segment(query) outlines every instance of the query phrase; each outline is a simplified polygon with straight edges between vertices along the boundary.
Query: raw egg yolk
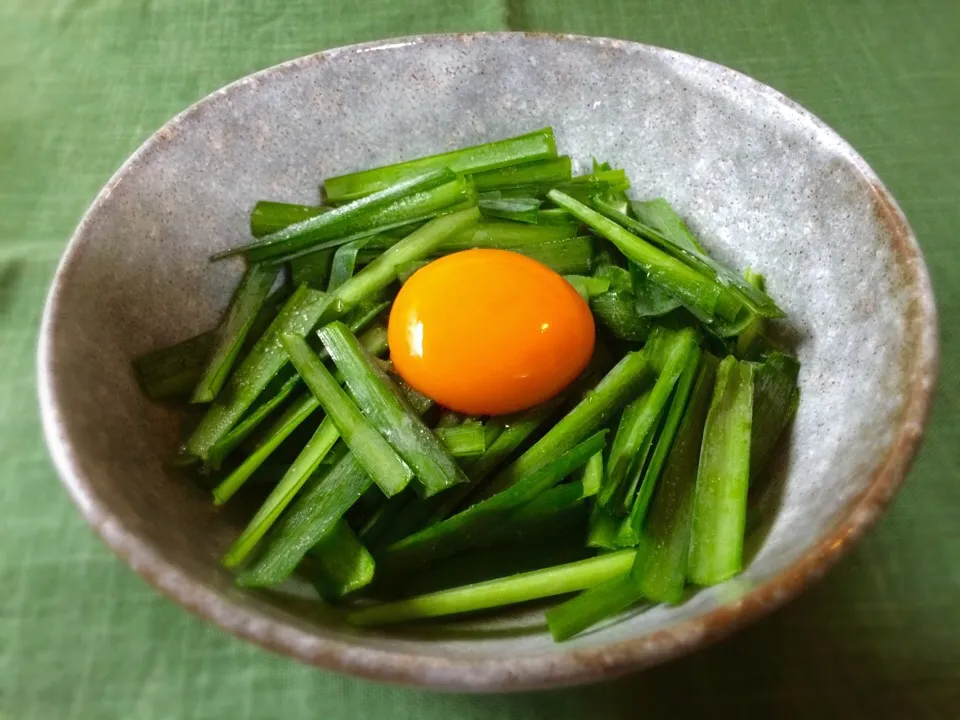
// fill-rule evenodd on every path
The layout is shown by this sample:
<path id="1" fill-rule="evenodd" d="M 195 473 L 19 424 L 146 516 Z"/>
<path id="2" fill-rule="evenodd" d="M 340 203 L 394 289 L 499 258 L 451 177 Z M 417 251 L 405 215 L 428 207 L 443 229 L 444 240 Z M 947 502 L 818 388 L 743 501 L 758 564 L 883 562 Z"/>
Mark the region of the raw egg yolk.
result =
<path id="1" fill-rule="evenodd" d="M 409 385 L 447 408 L 473 415 L 504 414 L 529 408 L 556 395 L 578 376 L 591 359 L 595 338 L 594 319 L 587 304 L 563 277 L 541 264 L 518 253 L 493 249 L 474 249 L 448 255 L 421 268 L 404 284 L 393 304 L 389 320 L 388 336 L 391 358 L 397 372 Z"/>

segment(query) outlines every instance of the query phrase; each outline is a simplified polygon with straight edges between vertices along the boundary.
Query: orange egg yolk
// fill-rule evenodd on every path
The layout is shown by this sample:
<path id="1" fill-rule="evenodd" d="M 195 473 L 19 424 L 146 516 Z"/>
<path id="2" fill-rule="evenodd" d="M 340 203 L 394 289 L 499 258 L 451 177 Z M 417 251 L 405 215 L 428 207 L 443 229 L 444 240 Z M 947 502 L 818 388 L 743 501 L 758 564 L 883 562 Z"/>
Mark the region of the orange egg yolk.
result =
<path id="1" fill-rule="evenodd" d="M 447 408 L 473 415 L 504 414 L 529 408 L 556 395 L 577 377 L 591 359 L 595 338 L 594 318 L 587 304 L 564 278 L 542 264 L 515 252 L 491 249 L 475 249 L 449 255 L 424 266 L 406 282 L 395 299 L 389 319 L 388 338 L 393 367 L 408 384 Z"/>

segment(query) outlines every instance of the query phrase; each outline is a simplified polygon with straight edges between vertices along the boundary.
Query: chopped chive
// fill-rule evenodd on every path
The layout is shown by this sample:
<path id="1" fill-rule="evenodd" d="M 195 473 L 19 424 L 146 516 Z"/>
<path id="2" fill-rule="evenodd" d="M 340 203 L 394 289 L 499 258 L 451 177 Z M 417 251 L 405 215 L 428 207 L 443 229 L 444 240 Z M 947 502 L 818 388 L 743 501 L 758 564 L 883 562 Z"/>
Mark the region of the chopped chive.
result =
<path id="1" fill-rule="evenodd" d="M 311 438 L 291 465 L 243 532 L 231 546 L 223 560 L 225 567 L 236 567 L 246 560 L 252 550 L 301 488 L 311 474 L 317 469 L 339 438 L 337 427 L 328 416 L 321 423 Z M 218 505 L 226 500 L 221 489 L 221 494 L 214 493 Z"/>
<path id="2" fill-rule="evenodd" d="M 222 391 L 211 405 L 186 443 L 186 451 L 204 460 L 208 458 L 210 450 L 237 422 L 275 375 L 287 363 L 287 358 L 280 344 L 280 333 L 295 333 L 305 335 L 334 302 L 331 297 L 302 284 L 289 298 L 273 322 L 232 375 Z"/>
<path id="3" fill-rule="evenodd" d="M 364 347 L 372 347 L 381 348 L 380 335 L 385 333 L 384 325 L 371 325 L 392 303 L 391 299 L 378 301 L 375 297 L 357 304 L 342 320 L 353 333 L 362 333 L 361 340 Z M 384 348 L 372 352 L 378 356 Z"/>
<path id="4" fill-rule="evenodd" d="M 630 292 L 615 289 L 611 289 L 606 292 L 597 295 L 590 298 L 589 302 L 591 309 L 598 320 L 618 338 L 632 342 L 643 342 L 648 336 L 651 325 L 649 318 L 643 317 L 636 312 L 636 303 L 635 296 Z"/>
<path id="5" fill-rule="evenodd" d="M 680 262 L 726 289 L 741 304 L 754 313 L 767 317 L 783 317 L 785 314 L 765 292 L 722 264 L 714 260 L 704 253 L 672 242 L 666 237 L 601 200 L 594 200 L 593 205 L 602 214 L 638 236 L 654 243 L 666 253 Z M 737 319 L 737 315 L 729 316 L 721 312 L 724 320 L 733 321 Z M 652 276 L 653 281 L 657 281 L 656 277 Z"/>
<path id="6" fill-rule="evenodd" d="M 472 179 L 478 192 L 487 192 L 506 189 L 519 188 L 530 185 L 540 185 L 552 187 L 560 183 L 568 181 L 572 178 L 572 165 L 571 158 L 566 155 L 553 158 L 525 163 L 472 174 Z"/>
<path id="7" fill-rule="evenodd" d="M 574 177 L 567 181 L 556 186 L 557 189 L 574 197 L 590 197 L 624 192 L 630 188 L 630 183 L 626 173 L 622 168 L 609 168 L 588 174 Z"/>
<path id="8" fill-rule="evenodd" d="M 479 220 L 479 212 L 476 206 L 435 218 L 386 250 L 377 258 L 337 289 L 335 296 L 349 308 L 386 287 L 396 279 L 396 269 L 399 265 L 428 257 L 451 237 L 469 230 Z"/>
<path id="9" fill-rule="evenodd" d="M 513 251 L 524 255 L 548 267 L 558 274 L 584 274 L 590 272 L 593 263 L 594 249 L 594 242 L 593 238 L 585 236 L 544 243 L 539 245 L 514 249 Z"/>
<path id="10" fill-rule="evenodd" d="M 499 475 L 484 489 L 486 494 L 491 494 L 510 487 L 519 480 L 575 445 L 588 435 L 604 425 L 611 415 L 630 400 L 648 380 L 651 374 L 649 363 L 643 352 L 630 352 L 605 376 L 593 390 L 587 392 L 582 401 L 552 427 L 545 435 Z"/>
<path id="11" fill-rule="evenodd" d="M 315 564 L 311 577 L 315 588 L 322 599 L 329 602 L 336 601 L 370 584 L 374 577 L 376 562 L 346 522 L 340 519 L 318 542 L 309 553 Z"/>
<path id="12" fill-rule="evenodd" d="M 683 330 L 672 336 L 667 342 L 669 347 L 664 349 L 665 359 L 663 370 L 650 391 L 633 402 L 624 412 L 608 458 L 604 483 L 598 497 L 600 503 L 616 515 L 620 510 L 612 506 L 618 489 L 625 481 L 631 469 L 635 465 L 640 447 L 646 443 L 649 449 L 658 421 L 687 363 L 687 358 L 697 350 L 696 338 L 691 330 Z M 637 474 L 642 471 L 642 466 L 636 470 Z"/>
<path id="13" fill-rule="evenodd" d="M 210 449 L 206 463 L 208 467 L 218 468 L 229 454 L 242 442 L 281 404 L 300 386 L 301 381 L 298 375 L 293 374 L 277 390 L 272 396 L 257 405 Z M 390 303 L 377 303 L 365 308 L 361 305 L 351 313 L 349 325 L 356 332 L 364 330 Z M 381 355 L 387 349 L 387 336 L 385 327 L 377 325 L 370 328 L 361 335 L 361 341 L 372 355 Z M 281 423 L 279 428 L 273 428 L 281 434 L 277 444 L 287 437 L 309 413 L 296 416 L 300 419 L 289 425 Z M 313 410 L 317 407 L 315 399 L 310 393 L 306 393 L 298 402 L 306 402 Z M 251 474 L 266 458 L 266 454 L 255 463 L 246 468 Z M 270 452 L 278 446 L 274 445 Z M 246 465 L 246 460 L 241 466 Z"/>
<path id="14" fill-rule="evenodd" d="M 640 459 L 641 448 L 648 436 L 652 434 L 657 417 L 656 412 L 656 404 L 651 402 L 653 387 L 647 389 L 625 407 L 619 421 L 606 464 L 603 480 L 596 502 L 610 514 L 620 514 L 620 507 L 614 509 L 614 497 L 622 487 L 628 469 L 639 460 L 642 465 L 648 446 L 644 450 L 644 457 Z M 642 424 L 642 435 L 636 428 L 638 423 Z"/>
<path id="15" fill-rule="evenodd" d="M 469 484 L 457 486 L 437 496 L 438 505 L 429 516 L 427 524 L 431 525 L 446 519 L 472 491 L 524 443 L 557 408 L 561 401 L 562 395 L 553 400 L 517 414 L 501 418 L 493 418 L 486 423 L 487 429 L 500 427 L 500 433 L 491 441 L 484 454 L 472 461 L 468 468 Z"/>
<path id="16" fill-rule="evenodd" d="M 470 231 L 461 233 L 444 243 L 436 254 L 438 256 L 473 248 L 492 248 L 513 251 L 534 259 L 561 274 L 588 273 L 592 268 L 595 249 L 593 237 L 576 235 L 577 225 L 528 225 L 517 223 L 483 222 Z"/>
<path id="17" fill-rule="evenodd" d="M 518 196 L 544 197 L 548 195 L 549 191 L 556 189 L 585 202 L 596 196 L 602 196 L 625 191 L 631 186 L 624 170 L 616 169 L 577 176 L 559 183 L 549 181 L 532 183 L 511 188 L 502 188 L 501 193 L 504 198 Z"/>
<path id="18" fill-rule="evenodd" d="M 638 541 L 651 499 L 664 465 L 672 447 L 695 381 L 702 354 L 697 349 L 687 355 L 686 364 L 675 386 L 665 420 L 656 441 L 656 445 L 648 466 L 643 470 L 642 477 L 638 492 L 629 511 L 629 517 L 625 519 L 618 535 L 618 541 L 621 545 L 635 546 Z"/>
<path id="19" fill-rule="evenodd" d="M 215 400 L 187 442 L 186 451 L 206 461 L 211 447 L 231 429 L 288 359 L 280 344 L 279 335 L 290 333 L 305 336 L 329 310 L 339 316 L 382 290 L 395 280 L 397 265 L 425 257 L 451 235 L 465 230 L 479 218 L 479 211 L 474 207 L 434 219 L 389 249 L 329 295 L 304 285 L 300 286 L 287 301 L 276 318 L 231 377 L 222 396 Z"/>
<path id="20" fill-rule="evenodd" d="M 480 198 L 478 204 L 482 214 L 487 217 L 494 218 L 500 218 L 520 223 L 536 224 L 539 211 L 542 201 L 535 198 L 518 197 L 514 198 L 491 198 Z"/>
<path id="21" fill-rule="evenodd" d="M 562 642 L 598 623 L 613 616 L 639 601 L 643 597 L 627 571 L 624 575 L 612 578 L 589 589 L 577 596 L 561 604 L 547 610 L 545 614 L 549 630 L 555 641 Z"/>
<path id="22" fill-rule="evenodd" d="M 384 556 L 384 561 L 405 567 L 420 564 L 470 548 L 483 541 L 483 535 L 490 528 L 506 520 L 512 512 L 518 510 L 587 462 L 592 455 L 602 449 L 606 431 L 602 431 L 553 459 L 527 475 L 519 478 L 512 486 L 458 514 L 389 546 Z"/>
<path id="23" fill-rule="evenodd" d="M 584 300 L 588 301 L 593 297 L 595 297 L 608 291 L 610 284 L 609 280 L 604 278 L 568 274 L 564 278 L 573 286 Z"/>
<path id="24" fill-rule="evenodd" d="M 800 366 L 796 359 L 782 353 L 774 352 L 761 363 L 754 365 L 753 427 L 750 452 L 750 471 L 753 478 L 763 470 L 777 441 L 795 414 L 799 401 L 799 390 L 796 385 Z"/>
<path id="25" fill-rule="evenodd" d="M 368 239 L 360 239 L 338 247 L 333 256 L 327 288 L 331 293 L 341 286 L 354 275 L 358 252 L 367 244 Z"/>
<path id="26" fill-rule="evenodd" d="M 405 493 L 393 498 L 382 504 L 361 530 L 361 535 L 370 548 L 376 550 L 401 539 L 421 529 L 437 503 L 431 501 L 443 496 L 439 495 L 420 501 L 409 488 Z M 456 457 L 458 451 L 457 444 L 461 442 L 453 431 L 467 430 L 472 433 L 474 425 L 479 432 L 481 444 L 485 442 L 485 430 L 482 424 L 475 420 L 469 420 L 455 426 L 437 427 L 434 432 L 450 453 Z M 440 418 L 459 418 L 459 414 L 447 412 Z"/>
<path id="27" fill-rule="evenodd" d="M 597 198 L 606 201 L 626 213 L 629 208 L 629 200 L 625 192 L 626 188 L 619 190 L 614 190 L 603 193 L 597 194 Z M 613 169 L 609 162 L 598 163 L 594 158 L 593 165 L 593 173 L 604 171 L 608 171 Z"/>
<path id="28" fill-rule="evenodd" d="M 609 353 L 602 343 L 598 343 L 588 366 L 570 386 L 553 398 L 533 408 L 511 415 L 492 418 L 485 424 L 486 432 L 495 432 L 496 436 L 488 440 L 488 448 L 482 456 L 473 460 L 465 461 L 470 483 L 452 488 L 437 498 L 443 502 L 429 516 L 429 524 L 434 524 L 447 517 L 480 486 L 480 495 L 485 497 L 482 483 L 492 472 L 496 470 L 520 448 L 556 410 L 570 399 L 590 390 L 610 362 Z"/>
<path id="29" fill-rule="evenodd" d="M 547 208 L 541 209 L 538 215 L 538 225 L 543 226 L 559 225 L 564 226 L 572 224 L 575 226 L 577 225 L 575 218 L 562 208 Z"/>
<path id="30" fill-rule="evenodd" d="M 619 520 L 598 503 L 593 508 L 588 522 L 587 545 L 591 547 L 611 550 L 618 548 L 617 536 Z"/>
<path id="31" fill-rule="evenodd" d="M 210 330 L 170 346 L 141 355 L 132 362 L 133 369 L 139 385 L 146 396 L 155 401 L 163 400 L 187 394 L 193 389 L 200 378 L 217 338 L 216 330 Z"/>
<path id="32" fill-rule="evenodd" d="M 224 478 L 213 491 L 214 503 L 220 505 L 230 499 L 242 485 L 246 483 L 271 455 L 320 405 L 311 393 L 304 393 L 287 408 L 283 413 L 266 431 L 261 441 L 243 461 Z"/>
<path id="33" fill-rule="evenodd" d="M 632 282 L 632 290 L 635 301 L 635 312 L 639 315 L 645 317 L 660 317 L 675 310 L 681 306 L 680 301 L 659 285 L 651 281 L 645 271 L 634 263 L 630 263 L 630 271 Z"/>
<path id="34" fill-rule="evenodd" d="M 764 332 L 766 325 L 766 320 L 761 316 L 756 316 L 748 326 L 742 331 L 737 339 L 735 349 L 736 355 L 740 358 L 746 358 L 750 353 L 756 341 Z M 763 275 L 747 268 L 744 274 L 744 280 L 760 291 L 765 292 L 765 279 Z"/>
<path id="35" fill-rule="evenodd" d="M 354 335 L 342 323 L 334 322 L 321 329 L 318 334 L 328 352 L 346 379 L 346 383 L 364 415 L 414 471 L 427 497 L 456 484 L 467 482 L 467 478 L 450 454 L 410 408 L 404 404 L 386 373 L 369 358 Z"/>
<path id="36" fill-rule="evenodd" d="M 655 427 L 646 436 L 630 466 L 626 482 L 622 483 L 617 491 L 610 507 L 615 515 L 620 516 L 629 514 L 635 501 L 640 482 L 648 465 L 648 460 L 663 419 L 663 411 L 658 416 Z M 619 531 L 617 541 L 619 547 L 633 547 L 633 542 L 620 543 Z"/>
<path id="37" fill-rule="evenodd" d="M 485 450 L 484 454 L 470 465 L 469 474 L 473 485 L 484 479 L 501 464 L 530 437 L 559 406 L 562 401 L 558 398 L 525 411 L 501 418 L 493 418 L 486 425 L 500 425 L 501 431 L 492 444 Z"/>
<path id="38" fill-rule="evenodd" d="M 464 180 L 458 180 L 450 170 L 438 169 L 399 182 L 378 192 L 294 224 L 251 243 L 231 250 L 229 254 L 246 253 L 253 261 L 260 261 L 306 249 L 324 241 L 365 231 L 406 218 L 413 218 L 425 214 L 422 207 L 424 198 L 432 198 L 438 188 L 452 189 L 452 194 L 444 195 L 444 203 L 448 205 L 466 199 Z"/>
<path id="39" fill-rule="evenodd" d="M 359 528 L 359 536 L 364 543 L 375 552 L 379 551 L 386 542 L 384 538 L 389 530 L 394 526 L 396 520 L 410 504 L 415 494 L 409 487 L 407 491 L 387 499 L 380 505 L 373 512 Z"/>
<path id="40" fill-rule="evenodd" d="M 434 429 L 457 427 L 466 421 L 467 417 L 453 410 L 443 410 L 434 425 Z"/>
<path id="41" fill-rule="evenodd" d="M 210 356 L 208 363 L 193 392 L 191 402 L 198 403 L 211 402 L 223 387 L 260 310 L 270 291 L 278 275 L 278 269 L 255 264 L 248 268 L 235 292 L 224 320 L 217 330 L 217 339 Z"/>
<path id="42" fill-rule="evenodd" d="M 583 469 L 580 480 L 582 484 L 583 496 L 588 497 L 595 496 L 599 491 L 602 482 L 604 471 L 604 461 L 602 453 L 598 453 L 591 457 Z"/>
<path id="43" fill-rule="evenodd" d="M 352 453 L 348 454 L 328 471 L 311 479 L 310 487 L 301 495 L 289 513 L 284 514 L 276 525 L 263 554 L 247 569 L 238 576 L 238 584 L 249 587 L 264 587 L 278 584 L 287 579 L 308 552 L 372 484 L 371 478 Z"/>
<path id="44" fill-rule="evenodd" d="M 416 194 L 413 201 L 396 206 L 391 205 L 381 211 L 370 221 L 374 225 L 346 235 L 340 235 L 333 239 L 271 257 L 267 262 L 274 264 L 290 263 L 313 256 L 324 251 L 331 251 L 348 244 L 362 240 L 366 241 L 365 248 L 358 256 L 358 261 L 369 262 L 368 253 L 374 257 L 407 235 L 442 210 L 451 212 L 461 207 L 448 207 L 449 203 L 435 208 L 433 212 L 423 216 L 410 214 L 405 208 L 415 206 L 420 207 L 417 203 L 425 199 L 442 200 L 446 203 L 447 194 L 458 190 L 461 186 L 456 181 L 431 191 Z M 471 193 L 467 193 L 467 199 L 459 205 L 472 206 L 476 204 Z M 214 260 L 238 254 L 235 250 L 213 256 Z"/>
<path id="45" fill-rule="evenodd" d="M 659 198 L 647 201 L 634 201 L 630 202 L 630 208 L 639 223 L 655 231 L 673 245 L 700 253 L 705 254 L 705 250 L 680 217 L 665 199 Z"/>
<path id="46" fill-rule="evenodd" d="M 509 525 L 494 531 L 498 536 L 490 545 L 432 563 L 428 567 L 411 569 L 391 574 L 389 567 L 381 567 L 376 588 L 370 595 L 382 601 L 394 600 L 448 589 L 589 558 L 596 555 L 582 543 L 582 532 L 586 522 L 587 509 L 585 501 L 569 501 L 569 495 L 565 495 L 567 486 L 561 485 L 546 492 L 539 498 L 512 517 Z M 547 511 L 546 501 L 554 508 L 552 517 L 542 516 L 527 516 L 527 511 L 535 505 Z"/>
<path id="47" fill-rule="evenodd" d="M 250 227 L 253 237 L 260 238 L 283 229 L 289 226 L 309 219 L 330 211 L 332 208 L 266 201 L 259 201 L 255 205 L 250 218 Z"/>
<path id="48" fill-rule="evenodd" d="M 278 407 L 300 386 L 300 376 L 293 375 L 286 380 L 273 395 L 253 408 L 249 413 L 226 434 L 211 447 L 206 461 L 206 465 L 217 470 L 225 459 Z"/>
<path id="49" fill-rule="evenodd" d="M 295 335 L 282 335 L 281 342 L 295 368 L 327 414 L 335 424 L 345 442 L 374 481 L 388 497 L 400 492 L 413 476 L 411 470 L 354 403 L 311 349 L 303 338 Z"/>
<path id="50" fill-rule="evenodd" d="M 719 363 L 717 381 L 705 426 L 693 506 L 689 556 L 688 578 L 698 585 L 713 585 L 728 579 L 741 570 L 750 464 L 754 378 L 752 365 L 729 356 Z"/>
<path id="51" fill-rule="evenodd" d="M 590 304 L 596 318 L 616 336 L 622 339 L 636 342 L 645 341 L 651 328 L 651 321 L 648 316 L 657 314 L 642 306 L 641 299 L 636 295 L 637 290 L 643 291 L 644 287 L 636 288 L 633 274 L 626 269 L 611 264 L 602 255 L 595 264 L 594 278 L 599 281 L 605 281 L 608 285 L 607 291 L 591 296 Z"/>
<path id="52" fill-rule="evenodd" d="M 732 320 L 740 309 L 740 303 L 727 289 L 634 234 L 615 222 L 566 194 L 553 189 L 548 195 L 551 200 L 571 213 L 599 234 L 612 242 L 627 258 L 640 265 L 647 273 L 651 280 L 659 284 L 677 297 L 689 308 L 708 320 L 715 315 Z"/>
<path id="53" fill-rule="evenodd" d="M 279 584 L 293 572 L 306 553 L 361 497 L 376 487 L 353 453 L 348 453 L 326 472 L 315 474 L 307 480 L 307 485 L 288 513 L 284 514 L 274 528 L 263 553 L 250 568 L 240 574 L 238 584 L 259 587 Z M 401 385 L 407 395 L 407 399 L 416 412 L 423 414 L 430 406 L 430 401 Z"/>
<path id="54" fill-rule="evenodd" d="M 489 546 L 508 541 L 518 542 L 538 533 L 547 525 L 552 530 L 557 530 L 562 525 L 567 527 L 578 525 L 582 528 L 586 519 L 584 511 L 586 507 L 584 489 L 581 482 L 570 482 L 548 489 L 512 514 L 507 522 L 491 528 L 483 543 Z M 579 508 L 580 512 L 567 514 L 573 508 Z"/>
<path id="55" fill-rule="evenodd" d="M 639 528 L 637 561 L 631 571 L 634 582 L 645 597 L 655 602 L 677 603 L 681 599 L 688 570 L 691 522 L 699 459 L 704 438 L 704 428 L 714 389 L 717 361 L 711 356 L 704 356 L 690 398 L 661 478 L 657 484 L 646 518 Z"/>
<path id="56" fill-rule="evenodd" d="M 396 271 L 398 280 L 402 283 L 406 283 L 418 270 L 427 265 L 429 261 L 420 260 L 418 261 L 413 261 L 397 266 Z"/>
<path id="57" fill-rule="evenodd" d="M 428 171 L 447 168 L 459 174 L 478 173 L 499 168 L 556 157 L 556 147 L 552 129 L 545 128 L 528 134 L 495 142 L 465 148 L 449 152 L 349 174 L 328 178 L 324 184 L 326 199 L 332 203 L 340 203 L 361 198 L 386 189 L 405 179 Z"/>
<path id="58" fill-rule="evenodd" d="M 334 254 L 334 250 L 321 250 L 294 258 L 289 261 L 291 280 L 294 286 L 298 286 L 307 281 L 316 287 L 326 287 L 329 281 Z"/>
<path id="59" fill-rule="evenodd" d="M 576 562 L 411 598 L 405 600 L 362 608 L 348 614 L 347 621 L 355 625 L 377 625 L 470 612 L 564 594 L 589 588 L 626 573 L 633 561 L 634 551 L 626 550 Z"/>
<path id="60" fill-rule="evenodd" d="M 484 427 L 483 423 L 476 420 L 469 420 L 456 427 L 439 427 L 434 432 L 453 457 L 475 457 L 483 454 L 486 448 Z"/>
<path id="61" fill-rule="evenodd" d="M 169 347 L 158 349 L 137 358 L 132 362 L 134 372 L 143 391 L 151 400 L 161 400 L 189 394 L 195 387 L 205 369 L 219 332 L 215 328 Z M 274 319 L 280 306 L 289 297 L 284 288 L 280 288 L 268 297 L 256 315 L 249 331 L 247 341 L 242 344 L 241 352 L 247 352 L 253 344 L 250 339 L 259 337 Z"/>
<path id="62" fill-rule="evenodd" d="M 445 253 L 476 248 L 491 248 L 513 250 L 519 252 L 525 247 L 542 245 L 546 243 L 574 238 L 578 236 L 578 225 L 575 221 L 561 224 L 531 226 L 508 222 L 486 221 L 453 235 L 441 245 L 440 249 Z"/>

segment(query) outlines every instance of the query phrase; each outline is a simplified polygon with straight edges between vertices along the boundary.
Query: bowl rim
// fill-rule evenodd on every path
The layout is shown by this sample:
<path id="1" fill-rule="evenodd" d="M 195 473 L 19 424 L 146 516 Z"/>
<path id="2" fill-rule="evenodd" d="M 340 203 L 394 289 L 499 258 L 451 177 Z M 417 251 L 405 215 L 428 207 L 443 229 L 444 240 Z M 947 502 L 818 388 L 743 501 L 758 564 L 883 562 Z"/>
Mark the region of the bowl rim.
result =
<path id="1" fill-rule="evenodd" d="M 920 248 L 903 213 L 867 162 L 838 134 L 809 111 L 772 88 L 726 66 L 672 50 L 626 40 L 569 34 L 494 32 L 402 36 L 334 48 L 283 62 L 232 82 L 191 105 L 157 130 L 126 160 L 97 195 L 77 226 L 57 267 L 46 302 L 40 327 L 37 363 L 38 392 L 44 436 L 60 478 L 82 514 L 113 552 L 163 595 L 198 616 L 262 647 L 318 667 L 383 681 L 448 690 L 497 692 L 565 686 L 610 679 L 675 657 L 718 640 L 782 605 L 830 569 L 875 523 L 901 485 L 920 444 L 932 404 L 939 367 L 939 336 L 937 311 L 930 278 Z M 801 116 L 820 134 L 839 142 L 848 160 L 869 183 L 881 221 L 889 227 L 895 248 L 908 272 L 912 298 L 906 331 L 916 333 L 906 399 L 895 437 L 866 487 L 832 529 L 799 559 L 734 602 L 655 633 L 591 648 L 489 660 L 452 659 L 357 646 L 347 641 L 318 637 L 291 624 L 242 606 L 190 577 L 114 516 L 107 504 L 102 502 L 82 472 L 76 450 L 66 432 L 63 411 L 56 397 L 53 352 L 62 292 L 97 213 L 124 178 L 205 106 L 242 89 L 342 55 L 408 47 L 467 43 L 479 38 L 521 42 L 527 38 L 612 49 L 633 48 L 653 56 L 693 63 L 699 73 L 721 75 Z"/>

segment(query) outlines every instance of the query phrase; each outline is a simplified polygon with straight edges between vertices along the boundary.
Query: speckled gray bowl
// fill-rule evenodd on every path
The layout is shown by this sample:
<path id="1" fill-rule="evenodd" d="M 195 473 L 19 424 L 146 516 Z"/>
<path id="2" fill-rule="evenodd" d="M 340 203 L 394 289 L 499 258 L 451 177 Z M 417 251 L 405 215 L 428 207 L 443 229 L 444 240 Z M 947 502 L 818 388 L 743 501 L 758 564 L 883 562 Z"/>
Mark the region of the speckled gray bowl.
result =
<path id="1" fill-rule="evenodd" d="M 782 603 L 827 570 L 876 519 L 900 484 L 922 434 L 937 370 L 936 314 L 930 284 L 916 241 L 899 209 L 866 163 L 823 123 L 775 91 L 731 70 L 686 55 L 626 42 L 576 37 L 483 34 L 400 39 L 333 50 L 287 63 L 233 83 L 177 116 L 144 144 L 103 189 L 75 233 L 54 280 L 40 336 L 39 383 L 45 433 L 59 472 L 82 512 L 114 551 L 169 598 L 227 630 L 308 663 L 379 679 L 452 689 L 501 690 L 571 684 L 616 676 L 713 641 Z M 754 537 L 755 553 L 744 575 L 676 606 L 637 613 L 560 646 L 551 642 L 538 610 L 397 633 L 351 629 L 313 604 L 292 597 L 239 591 L 217 561 L 238 529 L 203 493 L 162 469 L 178 438 L 175 414 L 142 398 L 129 368 L 131 357 L 209 327 L 223 307 L 239 269 L 231 264 L 207 264 L 209 254 L 246 239 L 250 207 L 258 198 L 316 202 L 318 182 L 325 176 L 525 132 L 548 124 L 555 127 L 560 147 L 583 166 L 593 155 L 627 168 L 637 197 L 666 196 L 677 206 L 713 253 L 738 267 L 753 266 L 766 272 L 772 292 L 790 315 L 790 331 L 802 359 L 802 404 L 765 502 L 772 525 Z"/>

